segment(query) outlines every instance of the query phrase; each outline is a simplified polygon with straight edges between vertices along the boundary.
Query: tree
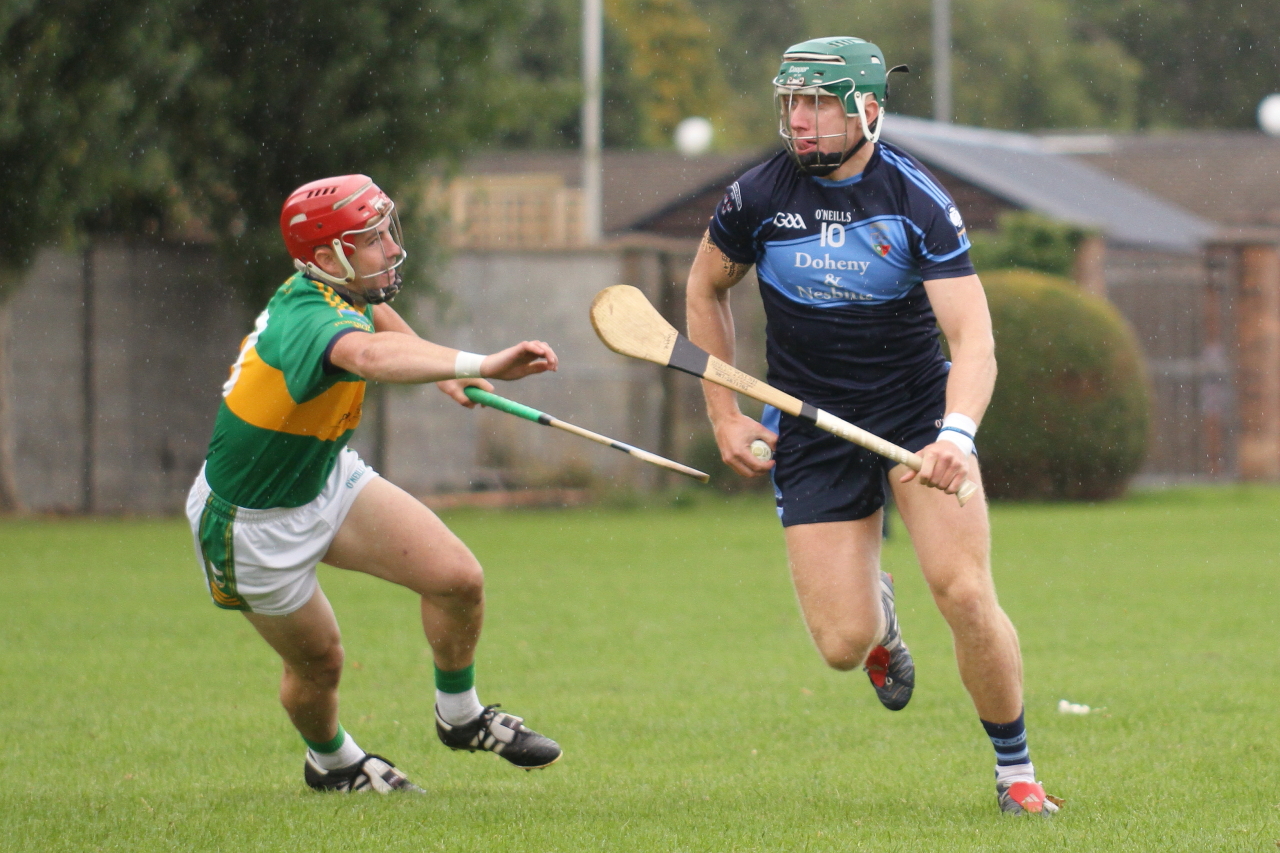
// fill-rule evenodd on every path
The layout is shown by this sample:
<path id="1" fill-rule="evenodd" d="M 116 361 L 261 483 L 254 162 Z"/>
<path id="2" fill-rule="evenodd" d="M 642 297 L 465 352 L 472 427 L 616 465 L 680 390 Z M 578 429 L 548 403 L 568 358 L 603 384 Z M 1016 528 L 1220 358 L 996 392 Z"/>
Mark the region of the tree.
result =
<path id="1" fill-rule="evenodd" d="M 195 55 L 197 72 L 180 81 L 159 109 L 160 127 L 176 180 L 191 204 L 229 244 L 236 256 L 248 260 L 246 274 L 255 281 L 270 281 L 270 274 L 256 272 L 265 259 L 278 256 L 275 231 L 280 202 L 291 189 L 320 175 L 350 172 L 369 173 L 394 195 L 417 184 L 422 165 L 428 160 L 457 158 L 494 127 L 502 82 L 492 62 L 493 44 L 511 36 L 519 17 L 509 0 L 440 0 L 424 6 L 415 0 L 228 0 L 202 0 L 183 6 L 173 50 Z"/>
<path id="2" fill-rule="evenodd" d="M 1280 41 L 1276 33 L 1276 5 L 1272 0 L 1089 0 L 1081 4 L 1082 17 L 1094 32 L 1107 32 L 1141 63 L 1145 70 L 1140 82 L 1137 121 L 1140 126 L 1229 127 L 1251 128 L 1256 126 L 1255 110 L 1262 97 L 1280 91 Z"/>
<path id="3" fill-rule="evenodd" d="M 975 267 L 980 273 L 1012 269 L 1020 269 L 1069 278 L 1073 275 L 1077 251 L 1081 242 L 1090 234 L 1087 230 L 1047 218 L 1030 211 L 1012 210 L 1000 214 L 998 231 L 969 231 L 972 242 L 970 257 Z"/>
<path id="4" fill-rule="evenodd" d="M 675 125 L 688 116 L 718 116 L 726 106 L 727 89 L 722 66 L 716 54 L 716 43 L 709 27 L 687 0 L 612 0 L 607 6 L 611 23 L 624 41 L 628 50 L 627 71 L 634 84 L 637 98 L 636 113 L 640 123 L 638 137 L 642 144 L 656 147 L 670 144 Z"/>
<path id="5" fill-rule="evenodd" d="M 717 62 L 722 68 L 730 90 L 730 97 L 726 108 L 719 109 L 718 129 L 726 147 L 780 145 L 770 83 L 777 73 L 782 50 L 811 36 L 798 0 L 695 0 L 700 13 L 708 22 L 716 38 Z"/>
<path id="6" fill-rule="evenodd" d="M 1134 125 L 1141 67 L 1107 31 L 1087 27 L 1073 5 L 1062 0 L 974 0 L 953 6 L 952 63 L 954 122 L 1007 129 L 1106 127 L 1125 128 Z M 927 0 L 903 0 L 887 15 L 884 4 L 867 0 L 848 0 L 836 4 L 806 0 L 807 19 L 812 33 L 854 35 L 873 41 L 883 49 L 889 65 L 908 63 L 914 74 L 894 78 L 889 112 L 932 117 L 931 3 Z"/>
<path id="7" fill-rule="evenodd" d="M 91 221 L 104 219 L 105 207 L 134 211 L 141 218 L 154 213 L 140 197 L 159 192 L 165 171 L 148 142 L 155 130 L 152 108 L 138 93 L 147 80 L 172 74 L 171 56 L 154 52 L 154 27 L 140 3 L 131 8 L 102 0 L 26 0 L 7 4 L 0 13 L 0 174 L 5 202 L 0 208 L 0 281 L 12 282 L 40 247 L 53 243 L 75 246 Z"/>
<path id="8" fill-rule="evenodd" d="M 609 0 L 605 3 L 603 93 L 605 146 L 616 148 L 669 146 L 674 125 L 691 114 L 719 118 L 732 112 L 732 97 L 718 50 L 722 38 L 703 13 L 688 0 Z M 501 44 L 502 54 L 497 63 L 504 98 L 492 144 L 504 147 L 564 147 L 580 145 L 581 69 L 581 0 L 527 0 L 523 38 Z"/>
<path id="9" fill-rule="evenodd" d="M 524 0 L 519 38 L 494 40 L 491 57 L 495 73 L 491 79 L 489 108 L 493 113 L 493 131 L 483 144 L 512 148 L 556 148 L 580 143 L 581 86 L 580 82 L 581 0 Z M 606 101 L 613 94 L 606 87 Z"/>
<path id="10" fill-rule="evenodd" d="M 412 187 L 425 160 L 465 155 L 470 143 L 495 127 L 502 68 L 493 63 L 495 45 L 514 36 L 523 18 L 516 0 L 307 0 L 12 0 L 0 8 L 0 175 L 5 203 L 0 206 L 0 301 L 43 245 L 82 246 L 90 235 L 108 232 L 171 234 L 197 222 L 228 250 L 227 277 L 255 292 L 288 269 L 278 245 L 277 219 L 281 201 L 300 183 L 330 174 L 365 171 L 393 192 Z M 4 439 L 0 434 L 0 508 L 12 503 Z"/>
<path id="11" fill-rule="evenodd" d="M 161 187 L 163 171 L 147 141 L 155 127 L 146 117 L 151 105 L 137 96 L 137 83 L 154 72 L 165 73 L 164 61 L 152 65 L 154 22 L 147 20 L 139 3 L 131 7 L 93 0 L 16 0 L 0 7 L 0 184 L 4 201 L 0 206 L 0 370 L 6 365 L 7 298 L 40 248 L 53 243 L 72 249 L 82 244 L 89 222 L 103 222 L 110 207 L 139 221 L 154 217 L 157 211 L 145 199 Z M 0 510 L 11 510 L 18 504 L 13 478 L 12 445 L 7 432 L 5 375 L 0 374 Z"/>

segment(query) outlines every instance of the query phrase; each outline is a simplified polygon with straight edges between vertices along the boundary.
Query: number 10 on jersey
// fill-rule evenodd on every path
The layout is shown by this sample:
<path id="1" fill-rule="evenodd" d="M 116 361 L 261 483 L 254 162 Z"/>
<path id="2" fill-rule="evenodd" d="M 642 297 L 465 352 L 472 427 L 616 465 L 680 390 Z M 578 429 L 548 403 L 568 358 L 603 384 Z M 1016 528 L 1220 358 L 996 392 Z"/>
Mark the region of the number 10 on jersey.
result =
<path id="1" fill-rule="evenodd" d="M 822 222 L 820 230 L 820 246 L 838 248 L 844 245 L 846 237 L 844 226 L 839 223 L 832 223 Z"/>

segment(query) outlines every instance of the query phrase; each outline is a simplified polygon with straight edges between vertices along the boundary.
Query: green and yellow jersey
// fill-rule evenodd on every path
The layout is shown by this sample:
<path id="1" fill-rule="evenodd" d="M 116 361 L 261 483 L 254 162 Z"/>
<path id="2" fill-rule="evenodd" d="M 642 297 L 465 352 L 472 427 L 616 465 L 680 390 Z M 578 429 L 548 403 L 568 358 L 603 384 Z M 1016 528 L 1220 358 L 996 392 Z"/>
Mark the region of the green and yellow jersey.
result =
<path id="1" fill-rule="evenodd" d="M 308 503 L 319 494 L 340 452 L 360 420 L 366 383 L 360 377 L 327 364 L 327 354 L 334 340 L 347 332 L 374 332 L 371 305 L 359 311 L 326 285 L 309 279 L 298 273 L 282 284 L 256 321 L 254 331 L 245 339 L 224 390 L 206 460 L 206 478 L 215 495 L 234 505 L 249 508 L 294 507 Z"/>

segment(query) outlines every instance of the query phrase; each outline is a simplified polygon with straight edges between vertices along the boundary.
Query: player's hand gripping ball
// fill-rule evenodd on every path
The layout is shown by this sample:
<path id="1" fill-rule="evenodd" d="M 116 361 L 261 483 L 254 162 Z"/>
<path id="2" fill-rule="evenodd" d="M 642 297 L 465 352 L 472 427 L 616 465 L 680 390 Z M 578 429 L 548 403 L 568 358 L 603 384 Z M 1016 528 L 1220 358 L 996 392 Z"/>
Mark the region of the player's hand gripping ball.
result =
<path id="1" fill-rule="evenodd" d="M 760 439 L 756 439 L 751 442 L 750 449 L 753 456 L 763 461 L 768 461 L 772 458 L 773 453 L 768 444 L 764 441 Z"/>

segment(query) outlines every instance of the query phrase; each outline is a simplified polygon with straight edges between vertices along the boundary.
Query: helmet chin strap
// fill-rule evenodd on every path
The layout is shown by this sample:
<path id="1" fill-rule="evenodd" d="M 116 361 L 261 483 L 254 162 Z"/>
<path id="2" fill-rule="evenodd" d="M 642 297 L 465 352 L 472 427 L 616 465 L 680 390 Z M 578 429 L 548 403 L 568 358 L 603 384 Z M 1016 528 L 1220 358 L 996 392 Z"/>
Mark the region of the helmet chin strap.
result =
<path id="1" fill-rule="evenodd" d="M 380 304 L 390 302 L 398 293 L 402 287 L 402 276 L 397 268 L 394 272 L 392 282 L 385 287 L 370 291 L 365 291 L 363 299 L 370 304 Z"/>
<path id="2" fill-rule="evenodd" d="M 355 271 L 347 260 L 340 239 L 336 238 L 332 241 L 332 249 L 337 260 L 342 265 L 345 275 L 341 277 L 334 276 L 321 268 L 314 262 L 305 262 L 298 259 L 294 260 L 294 267 L 310 278 L 326 283 L 335 288 L 341 288 L 354 282 L 356 278 Z"/>
<path id="3" fill-rule="evenodd" d="M 390 302 L 402 288 L 402 277 L 399 270 L 395 270 L 392 282 L 385 287 L 372 290 L 367 290 L 358 293 L 343 285 L 328 282 L 330 287 L 341 296 L 352 302 L 364 302 L 370 304 L 380 304 Z"/>
<path id="4" fill-rule="evenodd" d="M 854 156 L 869 142 L 878 141 L 881 115 L 875 118 L 870 134 L 866 129 L 865 115 L 859 103 L 859 111 L 864 131 L 857 142 L 841 155 L 833 154 L 826 154 L 816 151 L 796 158 L 800 167 L 806 174 L 817 177 L 825 177 L 838 169 Z"/>

